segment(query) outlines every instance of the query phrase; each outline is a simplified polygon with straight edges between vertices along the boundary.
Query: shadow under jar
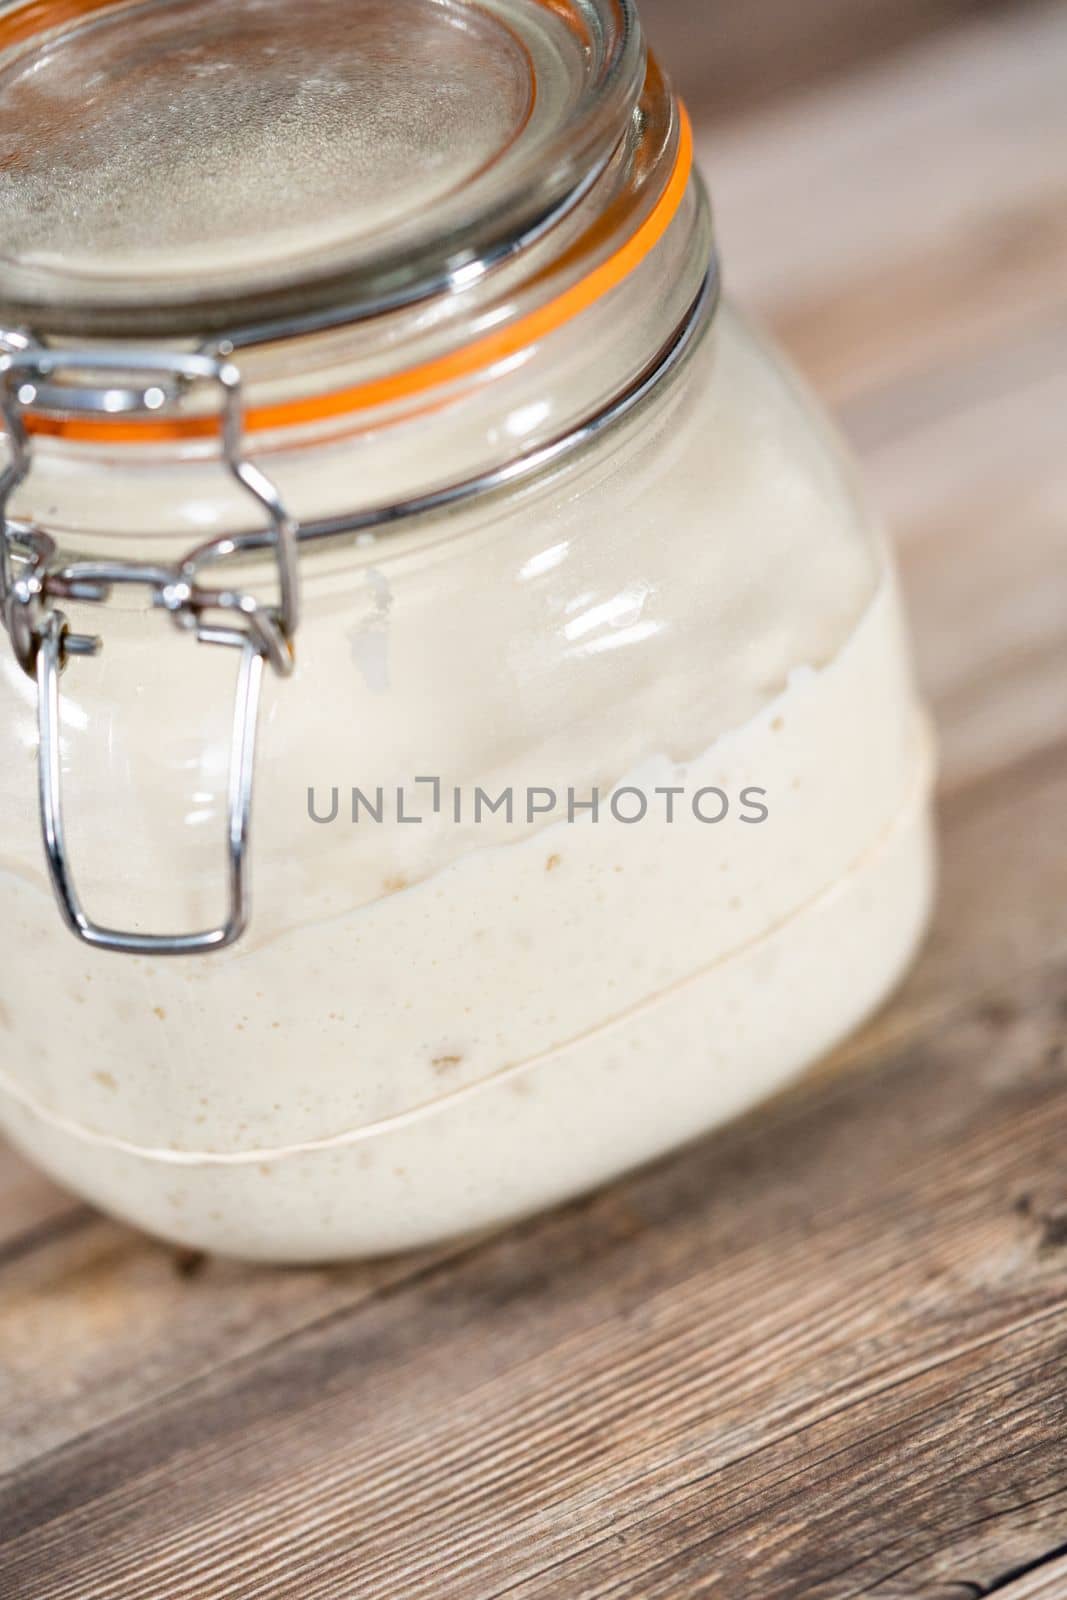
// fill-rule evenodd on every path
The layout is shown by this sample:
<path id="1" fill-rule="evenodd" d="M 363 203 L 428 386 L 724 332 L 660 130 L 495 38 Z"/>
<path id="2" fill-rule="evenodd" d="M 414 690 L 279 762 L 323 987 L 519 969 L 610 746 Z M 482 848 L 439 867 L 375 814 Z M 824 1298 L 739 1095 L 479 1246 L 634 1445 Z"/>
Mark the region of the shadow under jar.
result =
<path id="1" fill-rule="evenodd" d="M 736 1115 L 828 1049 L 881 1001 L 912 955 L 927 915 L 932 878 L 930 737 L 913 689 L 893 572 L 834 437 L 797 381 L 721 297 L 711 225 L 685 115 L 645 47 L 629 0 L 171 0 L 36 0 L 0 6 L 0 383 L 9 465 L 3 480 L 2 873 L 0 1118 L 11 1137 L 60 1180 L 116 1215 L 190 1247 L 283 1263 L 387 1252 L 498 1224 L 584 1191 Z"/>

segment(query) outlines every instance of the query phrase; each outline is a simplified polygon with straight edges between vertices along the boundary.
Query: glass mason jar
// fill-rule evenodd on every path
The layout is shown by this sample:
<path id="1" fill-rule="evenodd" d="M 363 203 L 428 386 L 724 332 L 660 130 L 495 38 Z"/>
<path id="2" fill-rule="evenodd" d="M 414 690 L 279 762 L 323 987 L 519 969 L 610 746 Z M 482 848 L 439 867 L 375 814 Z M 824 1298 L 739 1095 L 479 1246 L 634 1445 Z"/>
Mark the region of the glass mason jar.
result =
<path id="1" fill-rule="evenodd" d="M 0 383 L 9 465 L 0 487 L 4 655 L 0 1119 L 12 1138 L 54 1176 L 114 1214 L 187 1246 L 291 1262 L 390 1251 L 499 1223 L 576 1194 L 707 1130 L 767 1095 L 854 1027 L 886 995 L 917 946 L 932 890 L 930 739 L 912 684 L 892 566 L 835 438 L 792 373 L 720 296 L 717 255 L 687 119 L 645 46 L 629 0 L 195 0 L 11 0 L 0 7 Z"/>

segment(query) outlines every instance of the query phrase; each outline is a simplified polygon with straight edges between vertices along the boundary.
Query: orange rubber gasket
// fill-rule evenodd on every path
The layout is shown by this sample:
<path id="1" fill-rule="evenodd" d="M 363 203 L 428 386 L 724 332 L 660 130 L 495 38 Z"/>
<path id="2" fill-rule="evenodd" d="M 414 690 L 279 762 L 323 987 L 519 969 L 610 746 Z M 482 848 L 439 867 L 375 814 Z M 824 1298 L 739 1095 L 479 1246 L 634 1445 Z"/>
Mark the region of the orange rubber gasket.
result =
<path id="1" fill-rule="evenodd" d="M 116 4 L 118 0 L 31 0 L 31 3 L 19 9 L 10 17 L 0 21 L 0 49 L 30 38 L 35 34 L 68 22 L 78 21 L 95 12 Z"/>
<path id="2" fill-rule="evenodd" d="M 679 144 L 674 167 L 665 189 L 646 219 L 613 255 L 558 297 L 501 329 L 446 354 L 393 374 L 322 395 L 248 409 L 244 423 L 249 432 L 283 430 L 390 405 L 457 381 L 486 373 L 499 363 L 525 351 L 600 301 L 638 268 L 662 240 L 681 207 L 689 185 L 694 157 L 692 125 L 684 105 L 679 104 Z M 133 422 L 121 418 L 94 420 L 51 417 L 30 411 L 25 418 L 28 432 L 80 442 L 113 444 L 177 442 L 214 437 L 219 429 L 215 416 L 145 419 Z M 0 28 L 0 46 L 45 27 L 112 5 L 116 0 L 36 0 Z"/>

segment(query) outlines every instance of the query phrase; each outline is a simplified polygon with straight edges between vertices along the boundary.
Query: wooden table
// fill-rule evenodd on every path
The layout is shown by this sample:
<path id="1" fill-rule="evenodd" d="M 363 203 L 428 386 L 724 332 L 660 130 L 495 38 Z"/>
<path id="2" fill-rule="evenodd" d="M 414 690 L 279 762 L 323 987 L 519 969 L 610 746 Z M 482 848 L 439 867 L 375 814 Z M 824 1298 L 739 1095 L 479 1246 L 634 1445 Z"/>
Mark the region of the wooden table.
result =
<path id="1" fill-rule="evenodd" d="M 632 1181 L 491 1241 L 419 1258 L 288 1274 L 178 1257 L 74 1203 L 10 1154 L 0 1156 L 0 1595 L 4 1600 L 967 1600 L 1067 1597 L 1067 5 L 972 6 L 909 0 L 895 8 L 888 55 L 867 48 L 829 54 L 835 73 L 801 92 L 761 34 L 744 92 L 747 43 L 734 25 L 711 81 L 733 87 L 703 103 L 698 64 L 687 52 L 733 292 L 767 315 L 841 416 L 899 540 L 923 674 L 941 725 L 944 894 L 929 948 L 890 1008 L 830 1064 L 769 1108 Z M 704 14 L 666 0 L 660 29 L 674 34 Z M 796 9 L 768 0 L 796 36 Z M 797 83 L 820 77 L 802 50 Z"/>

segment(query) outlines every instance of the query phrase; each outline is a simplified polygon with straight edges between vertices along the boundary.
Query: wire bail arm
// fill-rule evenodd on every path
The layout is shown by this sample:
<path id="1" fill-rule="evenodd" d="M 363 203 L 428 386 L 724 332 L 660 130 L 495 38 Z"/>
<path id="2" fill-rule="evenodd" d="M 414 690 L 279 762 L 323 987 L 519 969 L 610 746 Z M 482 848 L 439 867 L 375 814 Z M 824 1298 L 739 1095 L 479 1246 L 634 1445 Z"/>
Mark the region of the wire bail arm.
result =
<path id="1" fill-rule="evenodd" d="M 84 943 L 101 950 L 154 956 L 203 954 L 233 945 L 244 933 L 249 915 L 248 859 L 258 715 L 264 663 L 282 677 L 294 671 L 293 639 L 299 620 L 297 529 L 272 481 L 244 454 L 241 376 L 232 361 L 204 354 L 81 352 L 44 349 L 23 336 L 5 336 L 0 347 L 0 412 L 8 438 L 9 462 L 0 477 L 0 613 L 19 666 L 38 683 L 39 809 L 48 871 L 64 922 Z M 106 605 L 117 586 L 147 587 L 154 605 L 201 642 L 241 650 L 231 743 L 227 837 L 228 915 L 220 926 L 198 933 L 152 935 L 103 927 L 88 916 L 78 895 L 67 848 L 63 806 L 59 680 L 71 656 L 95 656 L 103 646 L 100 637 L 72 632 L 61 602 Z M 265 513 L 278 571 L 278 601 L 268 606 L 246 591 L 209 584 L 203 574 L 240 550 L 239 540 L 225 538 L 198 546 L 174 564 L 118 560 L 60 563 L 54 539 L 9 517 L 10 500 L 32 469 L 32 450 L 24 412 L 37 402 L 61 406 L 67 394 L 75 404 L 86 395 L 85 383 L 69 384 L 73 378 L 137 380 L 135 387 L 106 386 L 91 393 L 105 410 L 154 411 L 176 398 L 190 383 L 210 383 L 221 394 L 220 435 L 225 468 Z"/>

